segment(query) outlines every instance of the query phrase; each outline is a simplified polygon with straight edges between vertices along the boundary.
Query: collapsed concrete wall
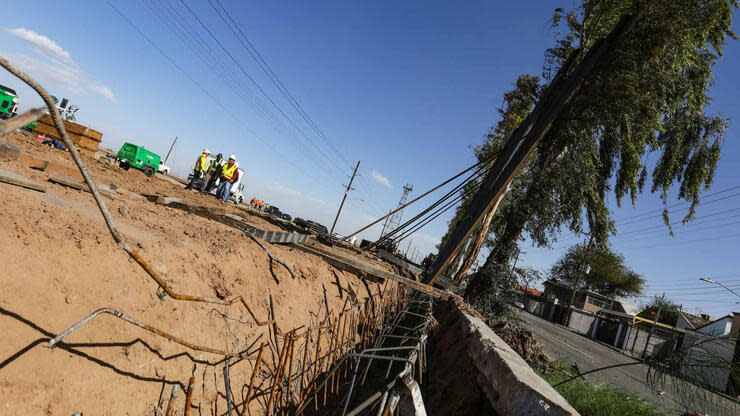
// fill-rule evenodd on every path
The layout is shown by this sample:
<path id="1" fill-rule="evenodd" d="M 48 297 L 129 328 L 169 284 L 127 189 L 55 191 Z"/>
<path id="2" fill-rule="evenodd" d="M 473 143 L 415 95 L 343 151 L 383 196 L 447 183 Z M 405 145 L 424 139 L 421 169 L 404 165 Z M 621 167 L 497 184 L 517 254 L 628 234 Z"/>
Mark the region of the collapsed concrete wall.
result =
<path id="1" fill-rule="evenodd" d="M 423 385 L 426 408 L 434 410 L 434 414 L 449 414 L 517 416 L 529 415 L 565 416 L 578 414 L 559 393 L 533 371 L 530 366 L 480 319 L 463 311 L 453 301 L 438 304 L 436 315 L 439 324 L 432 334 L 427 347 L 428 361 L 427 381 Z"/>

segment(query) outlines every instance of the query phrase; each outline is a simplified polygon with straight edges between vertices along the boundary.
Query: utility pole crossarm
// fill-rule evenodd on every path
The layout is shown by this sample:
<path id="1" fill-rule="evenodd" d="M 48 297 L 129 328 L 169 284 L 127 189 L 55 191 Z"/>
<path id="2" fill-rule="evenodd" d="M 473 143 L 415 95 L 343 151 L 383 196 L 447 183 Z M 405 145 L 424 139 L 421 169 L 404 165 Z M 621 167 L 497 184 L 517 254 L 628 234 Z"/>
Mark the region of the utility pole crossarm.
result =
<path id="1" fill-rule="evenodd" d="M 506 188 L 523 164 L 535 149 L 544 135 L 549 131 L 555 119 L 568 102 L 576 95 L 586 77 L 612 46 L 624 33 L 631 24 L 634 17 L 630 15 L 622 19 L 616 26 L 608 37 L 595 43 L 577 66 L 571 68 L 579 51 L 575 51 L 559 71 L 531 113 L 512 134 L 501 153 L 496 159 L 491 167 L 466 213 L 458 225 L 452 232 L 448 241 L 440 250 L 438 255 L 423 282 L 433 284 L 439 275 L 445 270 L 472 232 L 476 224 L 481 222 L 484 215 L 495 207 L 502 197 Z"/>

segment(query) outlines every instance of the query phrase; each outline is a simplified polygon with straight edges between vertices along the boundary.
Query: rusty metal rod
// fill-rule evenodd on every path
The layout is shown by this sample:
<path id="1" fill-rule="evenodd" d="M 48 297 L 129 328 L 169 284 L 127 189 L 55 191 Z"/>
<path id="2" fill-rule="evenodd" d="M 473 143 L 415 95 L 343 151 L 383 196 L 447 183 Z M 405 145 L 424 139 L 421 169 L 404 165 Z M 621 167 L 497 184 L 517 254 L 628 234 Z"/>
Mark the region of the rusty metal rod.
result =
<path id="1" fill-rule="evenodd" d="M 177 396 L 179 392 L 180 387 L 179 384 L 175 384 L 172 388 L 171 395 L 169 399 L 168 404 L 166 411 L 166 416 L 172 416 L 174 411 L 174 403 Z"/>
<path id="2" fill-rule="evenodd" d="M 17 129 L 25 126 L 36 121 L 46 114 L 45 108 L 36 108 L 30 110 L 25 113 L 16 116 L 4 121 L 0 121 L 0 136 L 3 136 L 8 133 Z"/>
<path id="3" fill-rule="evenodd" d="M 280 380 L 283 367 L 287 355 L 286 350 L 288 346 L 288 343 L 285 338 L 284 338 L 279 360 L 278 367 L 274 377 L 273 383 L 271 385 L 269 399 L 266 408 L 267 415 L 272 412 L 272 405 L 274 398 L 275 394 L 275 390 Z"/>
<path id="4" fill-rule="evenodd" d="M 270 260 L 278 263 L 282 265 L 289 273 L 293 279 L 296 279 L 296 275 L 294 271 L 282 260 L 273 255 L 259 240 L 246 230 L 240 229 L 245 234 L 253 241 L 265 251 L 268 256 Z"/>
<path id="5" fill-rule="evenodd" d="M 192 375 L 189 381 L 186 393 L 186 398 L 184 412 L 184 416 L 189 416 L 191 407 L 195 381 L 195 377 L 193 376 Z"/>
<path id="6" fill-rule="evenodd" d="M 251 376 L 246 398 L 245 397 L 244 405 L 242 411 L 241 416 L 246 416 L 249 404 L 251 399 L 251 395 L 254 388 L 254 384 L 255 378 L 258 373 L 262 360 L 262 358 L 266 344 L 264 341 L 260 346 L 260 347 L 254 368 Z"/>
<path id="7" fill-rule="evenodd" d="M 304 347 L 304 351 L 302 363 L 301 376 L 300 382 L 299 399 L 301 401 L 303 400 L 303 396 L 305 379 L 306 367 L 306 363 L 308 356 L 308 352 L 310 344 L 310 328 L 306 333 L 306 342 Z"/>
<path id="8" fill-rule="evenodd" d="M 133 318 L 118 311 L 108 308 L 102 308 L 93 312 L 55 337 L 49 340 L 49 343 L 52 347 L 61 341 L 70 334 L 86 324 L 96 317 L 102 314 L 109 314 L 164 338 L 185 346 L 191 349 L 230 357 L 238 356 L 238 354 L 234 354 L 224 351 L 208 347 L 200 346 L 189 342 L 151 326 L 140 322 Z"/>
<path id="9" fill-rule="evenodd" d="M 69 150 L 70 155 L 77 166 L 95 201 L 110 233 L 116 243 L 150 275 L 165 292 L 170 297 L 177 300 L 207 302 L 211 303 L 226 304 L 221 299 L 199 296 L 185 295 L 176 293 L 122 237 L 118 231 L 107 207 L 85 163 L 67 133 L 63 122 L 54 101 L 45 89 L 37 82 L 27 74 L 17 68 L 4 58 L 0 56 L 0 65 L 13 75 L 20 79 L 35 91 L 43 100 L 50 114 L 61 139 Z M 250 309 L 250 313 L 258 324 L 261 325 Z"/>
<path id="10" fill-rule="evenodd" d="M 233 416 L 233 403 L 232 399 L 230 382 L 229 371 L 229 362 L 227 361 L 224 366 L 223 370 L 225 393 L 227 404 L 227 412 L 228 416 Z"/>

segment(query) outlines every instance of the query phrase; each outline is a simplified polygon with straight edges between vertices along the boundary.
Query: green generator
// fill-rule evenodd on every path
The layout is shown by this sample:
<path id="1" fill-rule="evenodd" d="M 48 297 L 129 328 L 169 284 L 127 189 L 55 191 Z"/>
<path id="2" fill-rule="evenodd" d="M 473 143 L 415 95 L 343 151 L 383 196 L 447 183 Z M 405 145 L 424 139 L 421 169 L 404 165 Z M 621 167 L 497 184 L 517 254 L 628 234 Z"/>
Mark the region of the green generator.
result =
<path id="1" fill-rule="evenodd" d="M 17 94 L 14 89 L 0 85 L 0 119 L 7 119 L 12 117 L 16 114 L 17 110 L 17 100 L 18 102 Z"/>
<path id="2" fill-rule="evenodd" d="M 122 168 L 127 170 L 131 167 L 133 167 L 140 170 L 150 177 L 158 170 L 161 158 L 160 156 L 146 149 L 142 146 L 135 145 L 127 142 L 122 146 L 117 155 Z"/>

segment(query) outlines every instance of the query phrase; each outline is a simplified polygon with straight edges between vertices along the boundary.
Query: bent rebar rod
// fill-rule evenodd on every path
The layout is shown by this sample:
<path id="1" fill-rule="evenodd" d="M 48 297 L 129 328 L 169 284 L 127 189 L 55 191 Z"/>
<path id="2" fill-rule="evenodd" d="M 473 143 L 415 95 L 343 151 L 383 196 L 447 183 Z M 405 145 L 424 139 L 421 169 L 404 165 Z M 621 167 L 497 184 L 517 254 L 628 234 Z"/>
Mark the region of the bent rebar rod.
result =
<path id="1" fill-rule="evenodd" d="M 5 121 L 0 121 L 0 136 L 3 136 L 8 133 L 22 127 L 27 125 L 36 121 L 46 114 L 46 110 L 43 108 L 36 108 L 28 111 L 22 114 Z"/>
<path id="2" fill-rule="evenodd" d="M 140 322 L 133 318 L 118 311 L 108 308 L 102 308 L 93 312 L 55 337 L 49 340 L 49 344 L 53 347 L 60 342 L 66 337 L 98 316 L 102 314 L 109 314 L 157 335 L 179 344 L 183 345 L 191 349 L 211 353 L 228 357 L 236 357 L 240 354 L 234 354 L 224 351 L 208 347 L 200 346 L 189 342 L 163 331 L 146 324 Z"/>
<path id="3" fill-rule="evenodd" d="M 0 55 L 0 65 L 29 86 L 41 97 L 46 105 L 61 139 L 67 147 L 85 182 L 88 186 L 93 197 L 115 242 L 151 276 L 167 295 L 176 300 L 195 301 L 228 305 L 235 301 L 227 302 L 217 298 L 187 295 L 176 293 L 121 236 L 115 225 L 108 209 L 92 177 L 74 144 L 69 137 L 58 110 L 52 98 L 42 86 L 27 74 L 17 68 Z M 258 321 L 244 299 L 240 297 L 243 305 L 247 308 L 250 314 L 255 320 L 259 327 L 273 322 L 269 321 Z"/>

